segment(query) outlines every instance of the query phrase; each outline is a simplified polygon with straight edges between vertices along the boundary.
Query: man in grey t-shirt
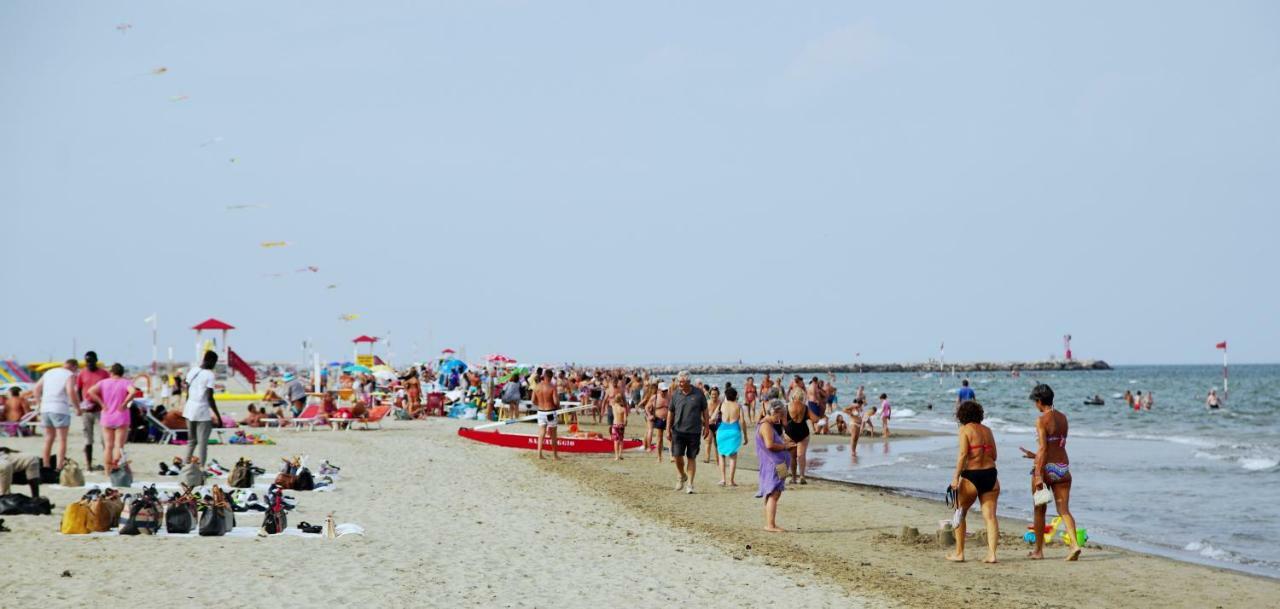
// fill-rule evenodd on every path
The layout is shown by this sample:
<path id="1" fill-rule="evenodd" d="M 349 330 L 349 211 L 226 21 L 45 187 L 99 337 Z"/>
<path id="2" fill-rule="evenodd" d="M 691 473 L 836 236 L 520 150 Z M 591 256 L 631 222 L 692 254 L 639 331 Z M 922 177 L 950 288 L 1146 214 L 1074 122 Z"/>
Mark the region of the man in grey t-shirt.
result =
<path id="1" fill-rule="evenodd" d="M 693 483 L 696 470 L 696 457 L 699 452 L 701 439 L 708 437 L 708 406 L 705 394 L 690 383 L 688 372 L 682 371 L 677 377 L 678 386 L 670 398 L 669 423 L 667 427 L 667 435 L 671 448 L 673 459 L 680 477 L 676 490 L 683 490 L 689 494 L 693 494 Z"/>

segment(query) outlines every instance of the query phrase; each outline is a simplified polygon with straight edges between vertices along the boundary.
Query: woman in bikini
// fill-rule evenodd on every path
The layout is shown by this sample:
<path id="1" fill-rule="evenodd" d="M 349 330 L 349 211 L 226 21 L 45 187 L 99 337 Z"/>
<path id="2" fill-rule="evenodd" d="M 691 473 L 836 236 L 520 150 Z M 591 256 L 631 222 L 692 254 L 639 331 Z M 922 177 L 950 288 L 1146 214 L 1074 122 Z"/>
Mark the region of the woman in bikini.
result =
<path id="1" fill-rule="evenodd" d="M 997 453 L 992 430 L 981 423 L 984 417 L 983 408 L 976 401 L 966 400 L 957 407 L 956 417 L 960 425 L 958 434 L 959 448 L 954 476 L 950 487 L 956 491 L 956 505 L 960 513 L 954 529 L 956 548 L 955 552 L 946 556 L 947 561 L 964 562 L 967 514 L 975 500 L 980 501 L 983 518 L 986 526 L 988 542 L 988 553 L 983 563 L 995 563 L 999 534 L 997 515 L 997 501 L 1000 491 L 996 466 Z"/>
<path id="2" fill-rule="evenodd" d="M 809 444 L 810 429 L 808 424 L 812 415 L 804 401 L 804 393 L 802 388 L 798 393 L 793 391 L 790 403 L 785 414 L 783 433 L 795 445 L 792 449 L 792 458 L 789 467 L 790 476 L 793 483 L 797 482 L 803 485 L 808 484 L 805 476 L 807 468 L 807 448 Z"/>
<path id="3" fill-rule="evenodd" d="M 1039 384 L 1032 390 L 1030 397 L 1041 414 L 1037 421 L 1038 450 L 1034 453 L 1021 447 L 1024 457 L 1034 459 L 1034 468 L 1032 472 L 1032 494 L 1045 485 L 1051 489 L 1057 511 L 1066 528 L 1067 542 L 1070 548 L 1066 561 L 1076 561 L 1082 552 L 1078 545 L 1075 521 L 1069 509 L 1069 501 L 1072 478 L 1069 467 L 1069 460 L 1065 447 L 1068 431 L 1067 417 L 1053 407 L 1054 393 L 1048 385 Z M 1028 556 L 1032 559 L 1042 559 L 1044 542 L 1043 536 L 1047 504 L 1034 506 L 1033 524 L 1035 536 L 1035 548 Z"/>
<path id="4" fill-rule="evenodd" d="M 755 405 L 757 398 L 757 388 L 754 381 L 754 377 L 750 376 L 746 380 L 743 391 L 744 397 L 744 403 L 746 414 L 746 419 L 755 420 Z"/>

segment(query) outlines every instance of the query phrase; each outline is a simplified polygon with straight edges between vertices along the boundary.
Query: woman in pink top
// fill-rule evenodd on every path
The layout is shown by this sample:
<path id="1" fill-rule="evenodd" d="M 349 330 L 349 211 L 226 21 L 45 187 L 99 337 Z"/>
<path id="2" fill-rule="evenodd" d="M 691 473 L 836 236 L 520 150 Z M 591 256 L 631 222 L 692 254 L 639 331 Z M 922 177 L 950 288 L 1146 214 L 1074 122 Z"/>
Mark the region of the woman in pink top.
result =
<path id="1" fill-rule="evenodd" d="M 121 465 L 120 461 L 123 457 L 123 447 L 126 443 L 130 426 L 130 411 L 129 407 L 134 389 L 131 381 L 123 377 L 124 371 L 122 364 L 116 363 L 110 367 L 110 376 L 91 387 L 89 393 L 94 400 L 103 405 L 100 421 L 105 445 L 106 468 L 108 472 L 115 470 Z"/>

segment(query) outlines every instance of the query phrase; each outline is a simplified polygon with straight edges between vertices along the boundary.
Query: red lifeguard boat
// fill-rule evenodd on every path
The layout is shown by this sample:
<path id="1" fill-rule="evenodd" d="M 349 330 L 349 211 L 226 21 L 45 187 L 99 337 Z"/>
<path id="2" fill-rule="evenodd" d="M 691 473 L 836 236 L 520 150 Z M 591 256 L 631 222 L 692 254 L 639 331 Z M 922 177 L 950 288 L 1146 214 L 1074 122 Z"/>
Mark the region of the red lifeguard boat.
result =
<path id="1" fill-rule="evenodd" d="M 480 431 L 470 428 L 463 427 L 458 429 L 459 436 L 483 443 L 511 448 L 532 449 L 536 450 L 538 439 L 536 435 L 525 434 L 503 433 L 499 431 Z M 605 437 L 573 437 L 559 436 L 556 441 L 559 452 L 580 453 L 611 453 L 614 449 L 613 441 Z M 624 439 L 623 444 L 624 451 L 642 446 L 640 439 Z M 550 450 L 551 446 L 547 445 L 544 450 Z"/>

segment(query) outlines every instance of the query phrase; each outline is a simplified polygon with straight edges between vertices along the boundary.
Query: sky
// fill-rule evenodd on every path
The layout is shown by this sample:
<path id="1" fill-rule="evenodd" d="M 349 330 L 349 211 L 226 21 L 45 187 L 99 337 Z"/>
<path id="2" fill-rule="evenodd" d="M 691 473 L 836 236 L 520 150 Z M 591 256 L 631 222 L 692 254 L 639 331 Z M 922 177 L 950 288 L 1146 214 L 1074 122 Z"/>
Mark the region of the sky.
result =
<path id="1" fill-rule="evenodd" d="M 924 361 L 945 341 L 947 361 L 1042 359 L 1061 352 L 1063 334 L 1073 334 L 1075 356 L 1125 363 L 1214 363 L 1216 342 L 1229 340 L 1233 362 L 1280 362 L 1280 239 L 1280 4 L 1273 2 L 980 3 L 742 2 L 145 2 L 17 0 L 0 4 L 0 248 L 7 263 L 0 316 L 0 353 L 28 362 L 95 348 L 105 361 L 149 362 L 151 313 L 157 314 L 161 359 L 172 346 L 181 361 L 194 355 L 193 325 L 213 315 L 234 325 L 230 345 L 246 360 L 300 360 L 306 339 L 327 359 L 348 356 L 357 334 L 391 337 L 375 351 L 397 363 L 427 359 L 445 347 L 545 363 Z"/>

